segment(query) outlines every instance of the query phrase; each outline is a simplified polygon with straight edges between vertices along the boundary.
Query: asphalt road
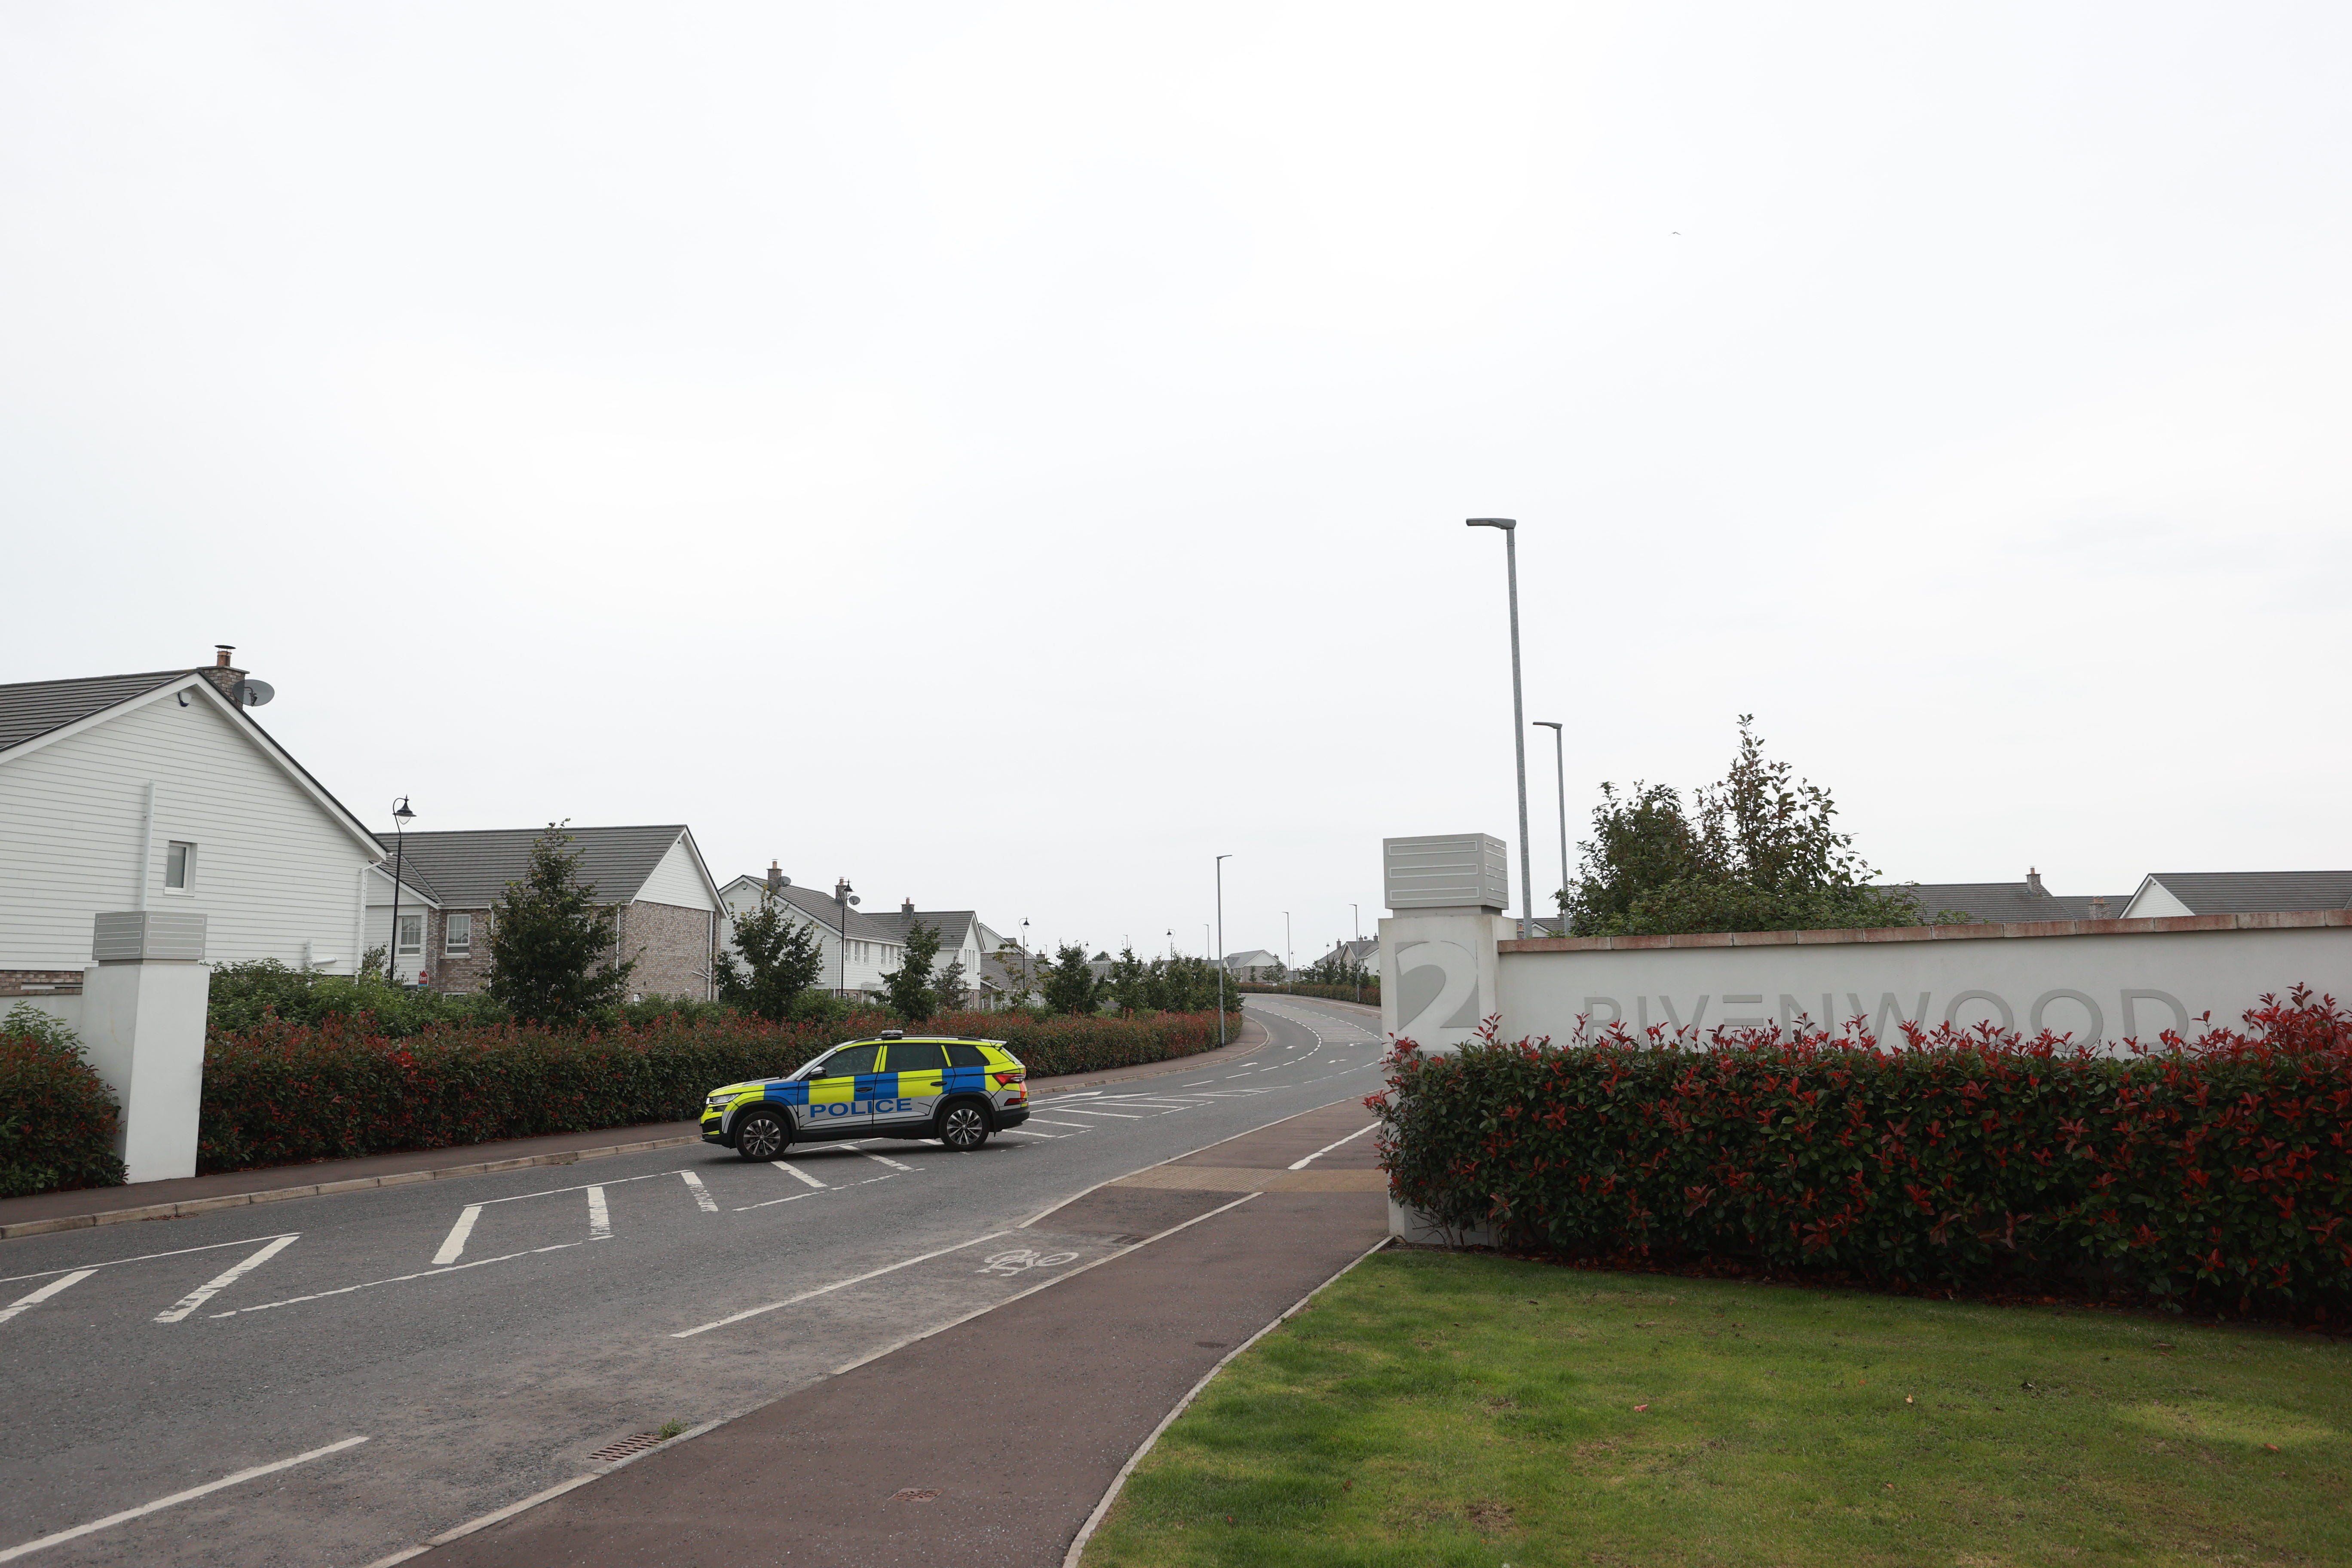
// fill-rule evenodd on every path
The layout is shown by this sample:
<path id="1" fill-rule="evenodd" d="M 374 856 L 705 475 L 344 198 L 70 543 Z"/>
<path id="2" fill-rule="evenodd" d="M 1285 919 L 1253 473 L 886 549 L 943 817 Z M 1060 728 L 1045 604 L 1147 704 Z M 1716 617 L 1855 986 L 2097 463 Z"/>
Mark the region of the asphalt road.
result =
<path id="1" fill-rule="evenodd" d="M 815 1146 L 770 1166 L 705 1146 L 290 1202 L 163 1223 L 72 1231 L 0 1244 L 0 1563 L 365 1565 L 593 1469 L 598 1450 L 674 1420 L 688 1426 L 730 1418 L 1141 1240 L 1021 1226 L 1098 1184 L 1377 1087 L 1381 1040 L 1368 1015 L 1312 1001 L 1251 996 L 1248 1006 L 1272 1037 L 1255 1058 L 1039 1100 L 1032 1121 L 970 1155 L 896 1141 Z M 28 1552 L 47 1537 L 143 1508 L 152 1510 Z M 263 1467 L 282 1466 L 184 1501 L 155 1504 Z M 1050 1373 L 1007 1398 L 1055 1400 Z"/>

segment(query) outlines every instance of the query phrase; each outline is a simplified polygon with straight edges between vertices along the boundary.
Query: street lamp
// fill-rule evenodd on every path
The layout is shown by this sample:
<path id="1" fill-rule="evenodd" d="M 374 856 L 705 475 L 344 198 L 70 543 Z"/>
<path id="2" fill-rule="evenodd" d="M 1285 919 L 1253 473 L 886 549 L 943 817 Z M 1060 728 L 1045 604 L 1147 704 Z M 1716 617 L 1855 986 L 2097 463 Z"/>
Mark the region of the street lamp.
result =
<path id="1" fill-rule="evenodd" d="M 839 912 L 840 948 L 841 957 L 839 967 L 840 994 L 845 995 L 849 990 L 846 984 L 846 966 L 849 944 L 847 916 L 851 906 L 860 901 L 845 877 L 837 879 L 835 894 Z"/>
<path id="2" fill-rule="evenodd" d="M 1560 886 L 1563 895 L 1569 885 L 1569 860 L 1565 805 L 1563 724 L 1559 721 L 1534 721 L 1538 726 L 1554 729 L 1556 746 L 1556 770 L 1559 786 L 1561 874 Z M 1566 935 L 1564 908 L 1560 934 Z"/>
<path id="3" fill-rule="evenodd" d="M 404 828 L 416 816 L 410 808 L 408 796 L 404 795 L 396 802 L 392 815 L 395 823 L 396 843 L 394 889 L 391 913 L 391 923 L 385 963 L 385 974 L 396 982 L 399 944 L 399 919 L 401 879 L 404 864 Z"/>
<path id="4" fill-rule="evenodd" d="M 1522 915 L 1519 932 L 1522 939 L 1528 937 L 1532 914 L 1528 800 L 1524 736 L 1525 724 L 1521 686 L 1521 666 L 1518 609 L 1516 575 L 1516 520 L 1496 518 L 1465 519 L 1465 526 L 1500 529 L 1506 536 L 1511 644 L 1520 849 L 1522 864 Z"/>
<path id="5" fill-rule="evenodd" d="M 1222 920 L 1222 860 L 1233 856 L 1229 853 L 1215 857 L 1216 895 L 1216 931 L 1214 961 L 1218 976 L 1219 1047 L 1225 1045 L 1225 993 L 1224 988 L 1225 968 L 1223 952 Z"/>
<path id="6" fill-rule="evenodd" d="M 1295 992 L 1295 981 L 1291 972 L 1295 964 L 1295 950 L 1292 944 L 1291 931 L 1291 911 L 1285 910 L 1284 914 L 1286 922 L 1286 951 L 1285 955 L 1286 992 Z"/>

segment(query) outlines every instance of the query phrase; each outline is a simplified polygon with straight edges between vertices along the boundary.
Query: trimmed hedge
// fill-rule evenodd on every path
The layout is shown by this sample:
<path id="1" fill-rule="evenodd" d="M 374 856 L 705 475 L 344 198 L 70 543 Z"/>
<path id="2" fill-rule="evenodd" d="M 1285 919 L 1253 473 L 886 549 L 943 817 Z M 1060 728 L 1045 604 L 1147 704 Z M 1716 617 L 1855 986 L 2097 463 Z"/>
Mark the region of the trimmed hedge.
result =
<path id="1" fill-rule="evenodd" d="M 1357 987 L 1302 982 L 1290 986 L 1253 983 L 1240 984 L 1239 990 L 1250 994 L 1289 994 L 1305 996 L 1377 1006 L 1381 1003 L 1379 981 L 1375 978 L 1367 981 L 1359 991 Z"/>
<path id="2" fill-rule="evenodd" d="M 1634 1037 L 1619 1025 L 1557 1047 L 1547 1040 L 1498 1044 L 1492 1029 L 1459 1054 L 1427 1058 L 1403 1041 L 1390 1059 L 1390 1089 L 1366 1101 L 1382 1119 L 1381 1151 L 1395 1197 L 1452 1227 L 1491 1225 L 1499 1242 L 1640 1265 L 1727 1264 L 1906 1289 L 2097 1289 L 2175 1304 L 2340 1321 L 2352 1309 L 2352 1016 L 2299 986 L 2284 1005 L 2267 995 L 2238 1031 L 2221 1028 L 2118 1057 L 1993 1029 L 1906 1031 L 1903 1046 L 1884 1048 L 1854 1022 L 1844 1035 L 1774 1029 Z"/>
<path id="3" fill-rule="evenodd" d="M 110 1091 L 84 1058 L 77 1034 L 47 1013 L 20 1003 L 0 1023 L 0 1198 L 47 1191 L 121 1185 L 128 1179 L 124 1163 L 113 1149 L 121 1114 Z"/>
<path id="4" fill-rule="evenodd" d="M 401 1038 L 381 1034 L 364 1016 L 293 1024 L 272 1018 L 244 1033 L 214 1032 L 207 1043 L 198 1152 L 199 1171 L 213 1172 L 690 1119 L 711 1089 L 728 1082 L 788 1074 L 833 1044 L 897 1025 L 887 1015 L 855 1015 L 845 1023 L 772 1023 L 736 1015 L 675 1016 L 604 1031 L 556 1031 L 508 1023 L 430 1030 Z M 1187 1056 L 1215 1045 L 1216 1014 L 1033 1019 L 1022 1014 L 958 1013 L 923 1026 L 929 1031 L 1003 1039 L 1038 1078 Z"/>

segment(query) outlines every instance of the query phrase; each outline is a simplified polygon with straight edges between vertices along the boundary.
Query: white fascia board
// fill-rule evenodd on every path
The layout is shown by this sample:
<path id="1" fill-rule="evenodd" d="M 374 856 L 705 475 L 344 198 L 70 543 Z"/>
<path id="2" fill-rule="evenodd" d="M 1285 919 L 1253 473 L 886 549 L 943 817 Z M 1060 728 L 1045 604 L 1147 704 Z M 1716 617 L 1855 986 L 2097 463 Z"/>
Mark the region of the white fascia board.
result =
<path id="1" fill-rule="evenodd" d="M 273 738 L 201 673 L 193 671 L 173 677 L 152 689 L 0 752 L 0 765 L 83 732 L 142 707 L 191 691 L 229 720 L 240 733 L 366 850 L 371 859 L 382 858 L 383 848 L 373 834 L 346 808 L 312 778 Z"/>
<path id="2" fill-rule="evenodd" d="M 2144 877 L 2142 884 L 2126 904 L 2121 918 L 2159 918 L 2192 915 L 2196 912 L 2163 885 L 2154 875 Z"/>

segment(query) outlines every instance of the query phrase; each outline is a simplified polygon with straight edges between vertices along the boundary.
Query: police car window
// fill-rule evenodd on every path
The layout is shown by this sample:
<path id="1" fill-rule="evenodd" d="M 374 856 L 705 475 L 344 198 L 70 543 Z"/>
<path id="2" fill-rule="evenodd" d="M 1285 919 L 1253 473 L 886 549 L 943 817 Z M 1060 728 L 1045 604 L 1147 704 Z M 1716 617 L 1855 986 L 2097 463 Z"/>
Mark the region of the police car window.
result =
<path id="1" fill-rule="evenodd" d="M 943 1068 L 947 1064 L 945 1052 L 940 1045 L 936 1043 L 904 1042 L 891 1044 L 885 1059 L 887 1070 L 898 1072 L 934 1070 Z"/>
<path id="2" fill-rule="evenodd" d="M 947 1047 L 949 1065 L 960 1068 L 987 1066 L 987 1060 L 981 1047 L 976 1046 L 958 1044 Z"/>
<path id="3" fill-rule="evenodd" d="M 817 1076 L 830 1078 L 872 1073 L 879 1047 L 871 1045 L 847 1047 L 836 1052 L 824 1064 Z"/>

